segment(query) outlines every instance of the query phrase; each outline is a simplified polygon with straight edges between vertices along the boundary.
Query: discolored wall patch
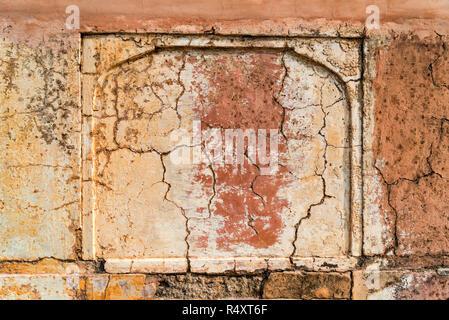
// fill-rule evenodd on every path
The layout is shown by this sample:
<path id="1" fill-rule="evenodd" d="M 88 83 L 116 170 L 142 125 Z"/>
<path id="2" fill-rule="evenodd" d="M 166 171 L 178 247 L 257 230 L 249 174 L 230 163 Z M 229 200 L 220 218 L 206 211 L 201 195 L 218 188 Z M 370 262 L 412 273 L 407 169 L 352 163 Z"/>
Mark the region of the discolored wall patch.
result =
<path id="1" fill-rule="evenodd" d="M 105 258 L 108 270 L 123 272 L 183 272 L 188 269 L 200 272 L 219 272 L 238 269 L 285 269 L 317 256 L 345 262 L 350 256 L 359 254 L 360 225 L 359 202 L 360 134 L 359 115 L 360 69 L 345 61 L 359 55 L 358 40 L 252 39 L 213 37 L 136 36 L 116 38 L 112 36 L 85 36 L 83 40 L 83 138 L 83 249 L 86 258 Z M 339 56 L 331 59 L 323 53 L 336 45 L 342 48 Z"/>

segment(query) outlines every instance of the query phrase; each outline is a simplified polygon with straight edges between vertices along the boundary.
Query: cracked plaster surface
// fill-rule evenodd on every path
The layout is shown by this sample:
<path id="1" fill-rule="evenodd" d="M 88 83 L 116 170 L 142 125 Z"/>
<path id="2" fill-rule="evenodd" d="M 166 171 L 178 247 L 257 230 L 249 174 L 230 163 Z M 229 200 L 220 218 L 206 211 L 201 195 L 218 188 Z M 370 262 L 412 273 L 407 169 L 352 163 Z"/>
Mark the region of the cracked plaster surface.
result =
<path id="1" fill-rule="evenodd" d="M 360 72 L 354 65 L 336 62 L 341 54 L 351 57 L 359 51 L 357 42 L 312 43 L 299 40 L 293 43 L 299 52 L 314 51 L 326 57 L 325 61 L 331 69 L 311 61 L 276 42 L 265 44 L 266 48 L 251 49 L 252 43 L 233 44 L 234 48 L 219 49 L 231 43 L 217 39 L 214 48 L 204 38 L 183 38 L 175 40 L 188 47 L 161 49 L 148 53 L 142 48 L 154 45 L 155 39 L 132 37 L 135 48 L 123 39 L 85 39 L 84 47 L 93 59 L 85 58 L 83 66 L 88 89 L 82 89 L 92 100 L 84 110 L 85 120 L 92 128 L 92 156 L 85 150 L 83 158 L 88 162 L 93 158 L 93 187 L 94 209 L 92 242 L 97 256 L 115 261 L 125 270 L 133 270 L 133 259 L 175 258 L 181 269 L 212 270 L 213 263 L 226 264 L 226 259 L 262 259 L 262 265 L 270 258 L 287 259 L 317 256 L 344 256 L 350 252 L 350 162 L 352 141 L 348 129 L 351 115 L 346 86 L 331 70 L 340 70 L 346 81 L 354 81 Z M 197 146 L 171 139 L 169 134 L 182 130 L 192 132 L 192 120 L 201 120 L 201 130 L 218 129 L 222 135 L 225 129 L 279 129 L 279 169 L 276 175 L 260 175 L 260 158 L 253 159 L 246 149 L 244 166 L 239 167 L 227 164 L 218 164 L 208 159 L 204 163 L 183 165 L 171 163 L 171 152 L 179 152 L 189 155 Z M 336 45 L 342 51 L 328 50 Z M 161 38 L 163 44 L 174 40 Z M 187 258 L 187 264 L 176 258 Z M 229 268 L 236 268 L 236 261 Z"/>
<path id="2" fill-rule="evenodd" d="M 65 35 L 53 37 L 40 47 L 34 48 L 25 43 L 15 43 L 5 38 L 0 39 L 0 230 L 0 260 L 33 260 L 43 257 L 53 257 L 59 259 L 73 259 L 77 257 L 80 243 L 79 168 L 80 151 L 79 136 L 81 130 L 78 104 L 79 86 L 77 82 L 76 71 L 79 67 L 77 61 L 79 52 L 76 41 Z"/>
<path id="3" fill-rule="evenodd" d="M 447 38 L 433 32 L 422 39 L 413 33 L 397 35 L 393 35 L 388 39 L 376 37 L 366 43 L 365 50 L 367 57 L 367 87 L 365 91 L 377 97 L 367 96 L 366 106 L 367 114 L 372 114 L 371 126 L 364 128 L 367 133 L 364 143 L 366 159 L 365 186 L 364 190 L 366 207 L 364 222 L 364 250 L 367 255 L 385 254 L 431 256 L 447 253 L 447 175 L 448 146 L 447 141 L 448 114 L 447 101 L 449 92 L 446 83 L 447 75 L 443 76 L 447 66 Z M 397 84 L 388 90 L 384 85 L 386 81 Z"/>

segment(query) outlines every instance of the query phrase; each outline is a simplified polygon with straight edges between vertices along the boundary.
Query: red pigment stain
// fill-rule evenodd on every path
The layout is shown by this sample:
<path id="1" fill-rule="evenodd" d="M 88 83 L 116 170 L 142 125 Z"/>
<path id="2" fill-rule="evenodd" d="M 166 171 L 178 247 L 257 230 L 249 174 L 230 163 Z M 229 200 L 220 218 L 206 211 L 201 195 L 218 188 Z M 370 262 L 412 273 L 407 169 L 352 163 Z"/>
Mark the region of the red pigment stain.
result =
<path id="1" fill-rule="evenodd" d="M 268 129 L 279 129 L 282 121 L 283 109 L 274 99 L 279 92 L 284 69 L 281 63 L 282 53 L 261 51 L 257 52 L 230 51 L 226 53 L 207 53 L 189 56 L 186 61 L 194 65 L 193 90 L 197 97 L 195 113 L 202 122 L 202 129 L 212 128 L 233 129 Z M 223 226 L 217 230 L 217 248 L 223 250 L 231 250 L 230 245 L 246 244 L 256 248 L 266 248 L 276 243 L 283 227 L 281 215 L 285 208 L 289 207 L 288 201 L 277 197 L 278 190 L 292 180 L 292 176 L 280 167 L 276 175 L 260 176 L 258 168 L 245 158 L 245 164 L 241 167 L 234 165 L 213 165 L 216 183 L 216 193 L 211 204 L 211 215 L 224 217 Z M 205 177 L 199 172 L 194 181 L 200 184 L 205 183 Z M 279 151 L 281 152 L 286 149 L 285 141 L 280 138 Z M 204 187 L 211 188 L 208 180 Z M 204 80 L 207 84 L 207 90 L 204 90 Z M 208 239 L 204 237 L 200 239 L 206 243 Z M 260 165 L 257 158 L 256 164 Z"/>

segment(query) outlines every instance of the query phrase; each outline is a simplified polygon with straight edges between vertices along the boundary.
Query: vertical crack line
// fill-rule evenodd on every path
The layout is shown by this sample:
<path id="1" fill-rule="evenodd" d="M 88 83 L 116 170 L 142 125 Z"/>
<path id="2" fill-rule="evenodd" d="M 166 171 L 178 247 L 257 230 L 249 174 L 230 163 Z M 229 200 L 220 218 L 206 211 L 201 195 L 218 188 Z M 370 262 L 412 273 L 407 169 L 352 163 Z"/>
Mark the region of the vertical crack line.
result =
<path id="1" fill-rule="evenodd" d="M 271 272 L 268 268 L 268 259 L 266 259 L 267 263 L 267 268 L 263 273 L 263 277 L 260 284 L 259 299 L 263 299 L 265 283 L 267 282 L 269 277 L 271 273 Z"/>
<path id="2" fill-rule="evenodd" d="M 108 279 L 105 287 L 103 296 L 103 300 L 106 300 L 107 296 L 107 290 L 110 284 L 111 279 L 111 275 L 108 275 Z"/>
<path id="3" fill-rule="evenodd" d="M 398 213 L 396 209 L 391 203 L 391 188 L 392 186 L 398 184 L 398 180 L 393 183 L 389 184 L 386 180 L 381 170 L 375 165 L 374 166 L 374 167 L 378 172 L 385 185 L 387 186 L 387 203 L 391 210 L 393 211 L 394 215 L 394 228 L 393 233 L 394 241 L 393 248 L 389 247 L 385 248 L 385 250 L 384 254 L 388 254 L 387 253 L 391 248 L 393 251 L 393 253 L 396 257 L 396 251 L 399 245 L 399 242 L 397 234 Z"/>
<path id="4" fill-rule="evenodd" d="M 266 203 L 265 200 L 262 195 L 261 195 L 254 190 L 254 185 L 257 179 L 257 178 L 261 176 L 261 170 L 259 166 L 248 156 L 248 148 L 246 148 L 244 155 L 253 166 L 257 168 L 258 172 L 258 173 L 251 182 L 250 187 L 253 193 L 262 200 L 264 207 Z"/>
<path id="5" fill-rule="evenodd" d="M 250 215 L 252 214 L 247 213 L 248 218 L 246 219 L 248 220 L 247 223 L 248 227 L 249 227 L 253 230 L 256 235 L 258 235 L 258 231 L 255 229 L 254 224 L 254 220 L 252 216 Z"/>
<path id="6" fill-rule="evenodd" d="M 292 243 L 293 247 L 293 250 L 289 258 L 290 260 L 291 265 L 294 266 L 293 259 L 297 249 L 296 246 L 296 242 L 298 238 L 298 235 L 299 229 L 303 221 L 309 219 L 311 216 L 311 211 L 313 207 L 322 205 L 324 202 L 326 198 L 325 191 L 324 193 L 325 183 L 324 178 L 321 176 L 322 181 L 323 185 L 323 195 L 319 202 L 310 205 L 307 211 L 307 215 L 306 216 L 301 218 L 295 225 L 295 230 L 294 239 Z"/>
<path id="7" fill-rule="evenodd" d="M 393 252 L 396 257 L 397 253 L 398 252 L 396 252 L 399 246 L 398 233 L 398 226 L 397 228 L 398 222 L 398 213 L 396 209 L 391 203 L 391 189 L 392 185 L 387 185 L 388 198 L 387 199 L 388 204 L 393 211 L 395 216 L 394 223 L 394 243 Z"/>
<path id="8" fill-rule="evenodd" d="M 170 183 L 166 181 L 166 167 L 163 158 L 164 154 L 159 154 L 160 156 L 161 163 L 163 168 L 162 183 L 166 184 L 167 185 L 167 189 L 164 195 L 164 200 L 165 200 L 171 203 L 177 207 L 181 212 L 181 213 L 185 220 L 185 225 L 186 235 L 184 239 L 184 240 L 186 244 L 186 252 L 187 268 L 187 272 L 191 272 L 191 265 L 189 253 L 190 253 L 190 248 L 189 237 L 191 233 L 190 229 L 189 228 L 189 219 L 186 214 L 185 210 L 174 201 L 168 198 L 168 193 L 170 192 L 171 188 L 172 187 Z"/>
<path id="9" fill-rule="evenodd" d="M 150 89 L 153 94 L 159 101 L 161 105 L 161 106 L 158 111 L 157 109 L 155 112 L 151 113 L 151 118 L 148 120 L 151 120 L 154 115 L 163 111 L 164 111 L 164 105 L 165 105 L 162 99 L 156 92 L 154 88 L 154 82 L 151 82 L 149 86 Z"/>
<path id="10" fill-rule="evenodd" d="M 442 46 L 443 51 L 442 53 L 438 53 L 436 54 L 436 58 L 429 64 L 428 68 L 430 75 L 432 83 L 436 88 L 441 88 L 441 86 L 442 86 L 447 89 L 449 89 L 449 86 L 443 83 L 444 84 L 439 85 L 436 81 L 433 73 L 434 69 L 433 67 L 436 62 L 444 55 L 447 49 L 446 45 L 443 40 L 441 35 L 436 32 L 435 32 L 440 39 Z"/>
<path id="11" fill-rule="evenodd" d="M 320 87 L 320 108 L 323 114 L 323 125 L 320 129 L 318 133 L 323 139 L 325 143 L 323 158 L 324 162 L 323 169 L 321 173 L 315 172 L 316 176 L 320 177 L 322 181 L 323 194 L 319 202 L 311 204 L 308 208 L 306 216 L 302 217 L 295 225 L 295 230 L 294 239 L 292 243 L 293 250 L 289 258 L 292 266 L 294 266 L 293 258 L 297 250 L 296 246 L 296 242 L 298 238 L 299 229 L 303 221 L 309 219 L 311 216 L 311 211 L 313 207 L 319 206 L 323 204 L 326 198 L 332 198 L 326 194 L 326 182 L 324 178 L 324 173 L 327 168 L 327 153 L 328 143 L 324 134 L 323 131 L 326 127 L 326 118 L 327 114 L 323 107 L 322 96 L 322 92 L 324 84 Z"/>
<path id="12" fill-rule="evenodd" d="M 286 113 L 285 108 L 280 102 L 279 99 L 284 89 L 285 83 L 285 81 L 288 75 L 288 69 L 286 65 L 285 60 L 286 51 L 283 52 L 281 59 L 281 64 L 284 70 L 284 73 L 281 81 L 281 85 L 278 92 L 276 96 L 273 96 L 273 99 L 276 104 L 280 106 L 282 110 L 282 114 L 280 126 L 280 131 L 286 143 L 287 143 L 288 140 L 284 132 L 284 126 Z"/>
<path id="13" fill-rule="evenodd" d="M 216 194 L 216 175 L 214 170 L 212 164 L 209 164 L 208 168 L 209 168 L 212 174 L 213 182 L 212 188 L 213 192 L 212 196 L 209 198 L 208 205 L 208 209 L 209 217 L 207 218 L 211 218 L 212 214 L 211 208 L 213 199 L 215 198 Z"/>
<path id="14" fill-rule="evenodd" d="M 250 187 L 251 191 L 259 198 L 260 198 L 264 207 L 265 207 L 265 201 L 262 195 L 261 195 L 254 190 L 254 184 L 256 180 L 260 175 L 261 177 L 261 171 L 259 166 L 249 157 L 248 152 L 248 148 L 249 147 L 245 148 L 244 155 L 247 159 L 249 164 L 253 165 L 258 171 L 257 175 L 254 178 L 251 182 Z M 255 229 L 254 224 L 254 219 L 251 214 L 247 211 L 247 224 L 254 232 L 257 236 L 260 233 Z"/>
<path id="15" fill-rule="evenodd" d="M 177 97 L 175 101 L 175 110 L 179 121 L 178 130 L 181 126 L 182 118 L 180 114 L 179 113 L 178 106 L 179 108 L 179 101 L 180 99 L 184 94 L 186 90 L 185 86 L 181 79 L 181 74 L 185 69 L 185 68 L 187 57 L 186 58 L 187 53 L 185 52 L 184 52 L 182 65 L 178 73 L 177 80 L 178 84 L 181 86 L 181 92 Z"/>
<path id="16" fill-rule="evenodd" d="M 113 130 L 113 140 L 115 144 L 119 147 L 121 145 L 118 143 L 117 136 L 119 122 L 120 118 L 119 120 L 118 100 L 118 83 L 116 75 L 114 78 L 114 85 L 115 85 L 113 93 L 114 93 L 114 110 L 116 114 L 116 119 L 114 123 Z"/>
<path id="17" fill-rule="evenodd" d="M 432 157 L 433 153 L 433 141 L 430 146 L 430 150 L 429 154 L 426 158 L 426 162 L 429 167 L 430 173 L 430 174 L 435 172 L 434 171 L 432 167 L 430 158 Z"/>

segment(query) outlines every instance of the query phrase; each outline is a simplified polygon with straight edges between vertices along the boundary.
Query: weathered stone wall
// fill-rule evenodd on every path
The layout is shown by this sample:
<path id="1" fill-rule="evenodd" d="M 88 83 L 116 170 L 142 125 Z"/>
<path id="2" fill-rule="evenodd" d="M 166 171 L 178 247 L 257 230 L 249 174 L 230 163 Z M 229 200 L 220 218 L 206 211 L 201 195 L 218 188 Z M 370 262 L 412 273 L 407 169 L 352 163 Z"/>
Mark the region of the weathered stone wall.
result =
<path id="1" fill-rule="evenodd" d="M 116 6 L 107 7 L 101 16 L 87 4 L 81 4 L 80 30 L 66 30 L 65 2 L 60 0 L 51 15 L 46 7 L 25 6 L 20 0 L 14 5 L 0 2 L 6 8 L 0 15 L 0 299 L 140 299 L 219 298 L 368 299 L 449 299 L 449 171 L 449 37 L 448 8 L 437 1 L 422 10 L 412 6 L 399 9 L 386 0 L 379 5 L 383 17 L 379 29 L 369 31 L 364 28 L 365 6 L 354 7 L 354 16 L 346 14 L 350 4 L 316 4 L 300 11 L 286 9 L 295 2 L 286 2 L 267 17 L 256 9 L 243 12 L 230 2 L 229 8 L 210 5 L 208 16 L 193 9 L 200 3 L 191 3 L 189 19 L 178 12 L 170 15 L 157 5 L 148 17 L 131 5 L 118 18 Z M 178 165 L 171 156 L 177 152 L 194 156 L 198 142 L 170 139 L 172 133 L 192 134 L 195 120 L 201 120 L 200 130 L 216 129 L 221 134 L 227 129 L 276 129 L 280 136 L 277 174 L 263 174 L 268 164 L 246 147 L 243 166 L 222 165 L 207 157 L 201 163 Z M 271 4 L 260 2 L 241 4 L 245 9 Z"/>

